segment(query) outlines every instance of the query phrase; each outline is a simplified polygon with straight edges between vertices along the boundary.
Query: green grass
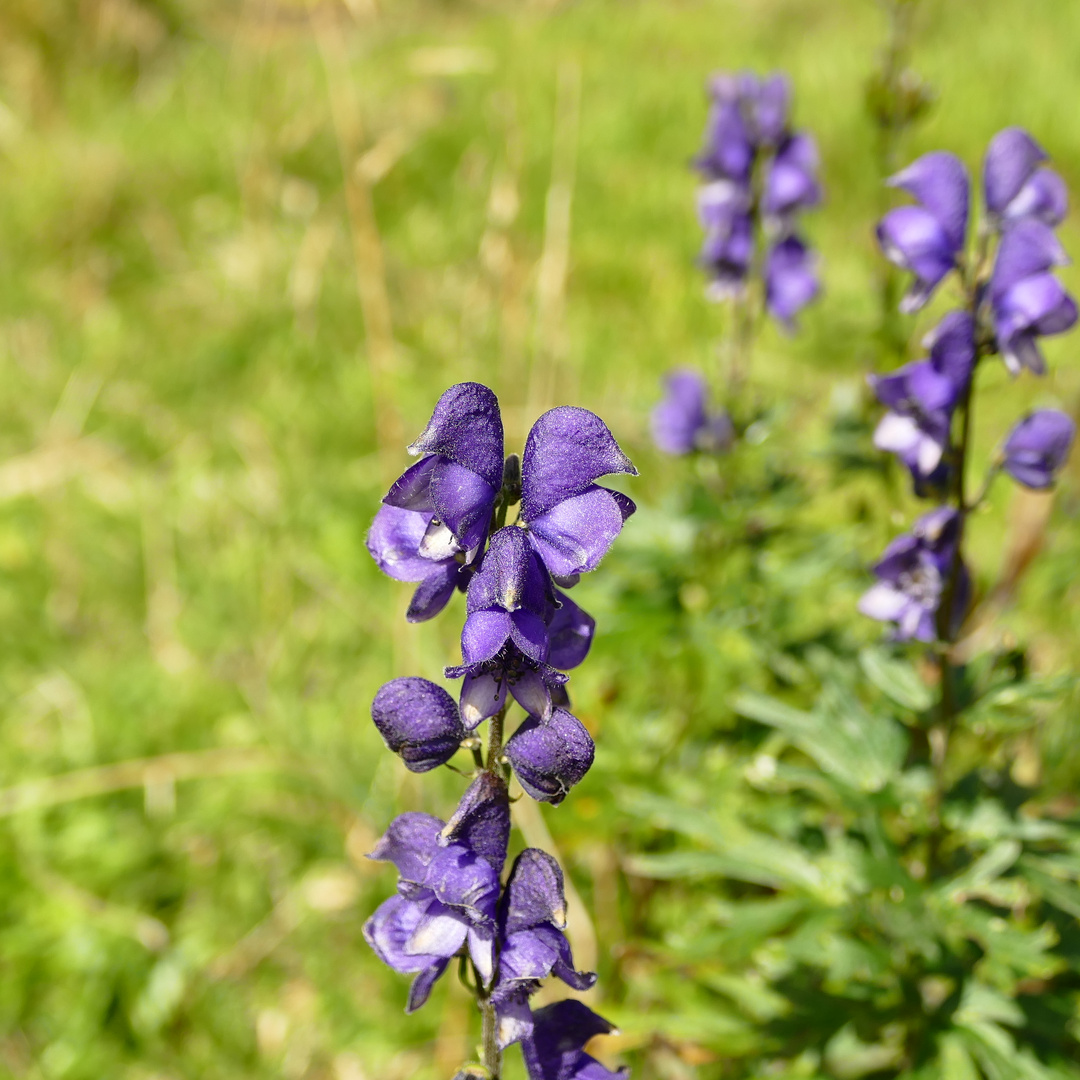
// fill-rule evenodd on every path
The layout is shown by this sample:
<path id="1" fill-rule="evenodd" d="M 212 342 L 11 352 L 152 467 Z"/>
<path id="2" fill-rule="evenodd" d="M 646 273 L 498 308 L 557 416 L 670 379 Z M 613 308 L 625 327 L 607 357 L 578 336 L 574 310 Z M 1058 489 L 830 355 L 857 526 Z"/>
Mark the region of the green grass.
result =
<path id="1" fill-rule="evenodd" d="M 302 4 L 14 0 L 0 12 L 0 716 L 0 781 L 3 785 L 157 755 L 228 750 L 231 775 L 214 774 L 215 758 L 190 759 L 208 775 L 20 809 L 0 822 L 0 1075 L 40 1078 L 448 1078 L 469 1048 L 469 1002 L 445 985 L 418 1016 L 403 1018 L 406 981 L 379 966 L 359 930 L 394 878 L 361 857 L 395 811 L 415 807 L 446 815 L 460 786 L 454 776 L 412 778 L 382 747 L 366 711 L 377 686 L 397 674 L 434 676 L 456 657 L 455 617 L 412 628 L 400 620 L 408 590 L 379 576 L 363 545 L 377 501 L 442 388 L 467 377 L 489 382 L 503 403 L 513 444 L 542 409 L 567 400 L 603 414 L 643 473 L 630 489 L 643 507 L 603 570 L 578 590 L 600 625 L 595 655 L 574 682 L 576 704 L 600 743 L 596 769 L 564 807 L 544 815 L 596 924 L 605 997 L 643 1078 L 725 1075 L 707 1048 L 749 1037 L 652 956 L 650 940 L 688 918 L 679 894 L 622 874 L 619 862 L 648 839 L 623 804 L 698 709 L 713 737 L 706 758 L 672 749 L 667 772 L 739 799 L 729 695 L 770 679 L 755 612 L 767 605 L 783 640 L 873 642 L 879 633 L 853 613 L 867 562 L 912 514 L 914 500 L 865 476 L 838 478 L 827 454 L 831 428 L 877 358 L 876 256 L 871 229 L 880 198 L 862 92 L 885 27 L 871 0 L 481 3 L 384 0 L 374 21 L 332 8 L 365 148 L 403 148 L 372 192 L 396 345 L 381 393 L 374 392 L 326 70 Z M 824 260 L 826 291 L 793 339 L 765 330 L 753 377 L 777 416 L 741 497 L 770 523 L 796 531 L 771 549 L 758 580 L 737 541 L 716 554 L 719 617 L 696 620 L 678 527 L 687 467 L 650 449 L 645 424 L 661 372 L 678 363 L 714 368 L 726 314 L 702 300 L 689 159 L 698 147 L 708 72 L 738 66 L 792 73 L 798 119 L 820 138 L 828 203 L 807 224 Z M 939 97 L 907 149 L 955 148 L 975 169 L 988 137 L 1009 122 L 1032 128 L 1075 193 L 1080 187 L 1080 6 L 1066 0 L 996 0 L 976 5 L 927 0 L 919 16 L 915 63 Z M 993 625 L 1027 643 L 1035 669 L 1053 674 L 1076 662 L 1080 470 L 1065 479 L 1041 558 Z M 975 446 L 985 454 L 1023 405 L 1080 400 L 1075 336 L 1049 342 L 1049 380 L 991 378 Z M 537 302 L 554 142 L 571 136 L 575 84 L 580 90 L 567 277 L 550 309 Z M 987 590 L 1030 503 L 1002 486 L 974 531 L 978 581 Z M 1080 771 L 1068 716 L 1051 715 L 1041 729 L 1049 794 L 1067 790 Z M 802 486 L 766 494 L 765 479 L 781 463 Z M 376 415 L 403 445 L 378 445 Z M 1062 232 L 1067 248 L 1080 251 L 1075 217 Z"/>

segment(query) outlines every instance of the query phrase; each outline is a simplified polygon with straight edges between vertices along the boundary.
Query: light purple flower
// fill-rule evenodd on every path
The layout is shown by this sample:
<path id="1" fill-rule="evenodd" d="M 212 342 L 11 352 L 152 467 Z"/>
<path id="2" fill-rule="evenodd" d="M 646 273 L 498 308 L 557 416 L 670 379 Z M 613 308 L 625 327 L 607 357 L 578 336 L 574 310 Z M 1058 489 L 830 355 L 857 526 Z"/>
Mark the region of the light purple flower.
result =
<path id="1" fill-rule="evenodd" d="M 664 376 L 665 396 L 653 409 L 651 416 L 653 438 L 658 448 L 669 454 L 684 455 L 696 450 L 714 452 L 728 449 L 734 438 L 734 429 L 730 418 L 725 411 L 711 415 L 706 406 L 707 387 L 704 379 L 698 372 L 688 369 L 677 369 Z"/>
<path id="2" fill-rule="evenodd" d="M 984 159 L 983 174 L 984 199 L 988 213 L 995 217 L 1002 217 L 1035 173 L 1040 164 L 1047 159 L 1047 154 L 1026 131 L 1018 127 L 1009 127 L 999 132 L 991 139 Z"/>
<path id="3" fill-rule="evenodd" d="M 796 235 L 790 235 L 773 245 L 767 256 L 764 269 L 767 309 L 775 319 L 790 330 L 793 325 L 794 316 L 819 293 L 819 285 L 814 259 L 805 244 Z"/>
<path id="4" fill-rule="evenodd" d="M 406 1011 L 413 1012 L 425 1003 L 436 980 L 443 974 L 451 958 L 465 945 L 481 978 L 489 985 L 495 974 L 495 941 L 499 895 L 499 879 L 509 835 L 509 807 L 503 786 L 501 803 L 491 784 L 498 784 L 489 774 L 480 774 L 449 824 L 423 813 L 406 813 L 396 818 L 369 857 L 394 863 L 399 873 L 398 893 L 380 906 L 364 926 L 365 939 L 384 963 L 402 973 L 415 973 Z M 489 780 L 478 793 L 477 784 L 486 776 Z"/>
<path id="5" fill-rule="evenodd" d="M 1035 219 L 1027 218 L 1011 224 L 1003 233 L 989 285 L 989 294 L 998 346 L 1007 367 L 1015 376 L 1025 367 L 1037 374 L 1045 374 L 1046 366 L 1037 341 L 1038 337 L 1065 332 L 1077 322 L 1077 304 L 1052 273 L 1053 268 L 1066 264 L 1068 259 L 1050 227 Z"/>
<path id="6" fill-rule="evenodd" d="M 446 763 L 455 754 L 466 734 L 458 713 L 458 706 L 443 688 L 425 679 L 417 677 L 401 677 L 383 685 L 374 698 L 371 709 L 372 719 L 390 750 L 401 755 L 406 767 L 413 772 L 424 772 Z"/>
<path id="7" fill-rule="evenodd" d="M 765 182 L 763 198 L 763 210 L 768 215 L 785 219 L 798 210 L 813 207 L 820 203 L 822 195 L 818 179 L 819 159 L 816 145 L 812 137 L 805 133 L 797 133 L 788 137 L 779 148 L 769 166 Z"/>
<path id="8" fill-rule="evenodd" d="M 1075 436 L 1076 426 L 1069 416 L 1057 410 L 1039 410 L 1019 421 L 1010 432 L 1003 449 L 1003 468 L 1022 485 L 1037 490 L 1051 487 L 1058 473 L 1067 459 Z"/>
<path id="9" fill-rule="evenodd" d="M 913 274 L 914 279 L 901 304 L 901 310 L 910 313 L 924 306 L 942 280 L 956 265 L 965 241 L 969 204 L 969 182 L 966 168 L 955 155 L 945 152 L 932 152 L 921 157 L 890 179 L 889 183 L 906 191 L 915 197 L 919 205 L 900 207 L 887 213 L 877 227 L 878 240 L 884 254 L 890 261 Z"/>
<path id="10" fill-rule="evenodd" d="M 929 642 L 937 639 L 936 621 L 946 582 L 955 558 L 959 519 L 956 510 L 942 506 L 918 519 L 910 534 L 904 534 L 891 542 L 874 568 L 874 573 L 880 580 L 865 593 L 859 602 L 858 609 L 863 614 L 880 621 L 895 622 L 894 640 L 903 641 L 913 639 Z M 959 626 L 965 614 L 970 595 L 970 581 L 965 567 L 961 562 L 952 615 L 953 626 Z"/>

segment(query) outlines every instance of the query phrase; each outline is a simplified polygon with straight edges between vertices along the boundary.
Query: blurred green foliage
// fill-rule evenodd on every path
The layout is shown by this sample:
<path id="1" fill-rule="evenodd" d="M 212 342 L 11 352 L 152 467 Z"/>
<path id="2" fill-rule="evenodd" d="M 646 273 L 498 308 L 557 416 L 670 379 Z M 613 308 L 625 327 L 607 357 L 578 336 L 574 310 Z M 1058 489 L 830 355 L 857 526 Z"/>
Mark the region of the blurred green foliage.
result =
<path id="1" fill-rule="evenodd" d="M 572 683 L 576 709 L 598 738 L 597 766 L 565 806 L 542 816 L 581 899 L 573 929 L 579 962 L 597 956 L 604 1010 L 625 1032 L 600 1050 L 646 1078 L 894 1075 L 904 1059 L 934 1077 L 1074 1076 L 1079 848 L 1075 845 L 1078 487 L 1075 466 L 1053 503 L 999 487 L 974 529 L 976 583 L 985 604 L 954 793 L 937 826 L 925 821 L 925 749 L 917 745 L 927 678 L 853 611 L 868 561 L 912 515 L 912 499 L 867 453 L 861 376 L 878 361 L 875 138 L 863 97 L 886 32 L 883 11 L 869 0 L 487 2 L 210 3 L 205 0 L 7 0 L 0 10 L 0 754 L 0 1074 L 44 1079 L 272 1077 L 389 1080 L 450 1076 L 476 1036 L 467 996 L 448 979 L 418 1016 L 402 1016 L 407 984 L 370 956 L 359 930 L 394 878 L 361 857 L 395 811 L 447 812 L 461 786 L 452 774 L 415 780 L 381 746 L 366 713 L 375 688 L 394 674 L 436 676 L 457 645 L 453 615 L 418 628 L 402 623 L 408 589 L 379 577 L 362 544 L 377 498 L 445 385 L 479 377 L 501 395 L 513 444 L 549 404 L 573 401 L 602 414 L 643 471 L 632 491 L 641 508 L 603 568 L 577 590 L 600 627 L 593 658 Z M 797 85 L 797 118 L 820 137 L 829 202 L 808 224 L 825 261 L 826 293 L 791 340 L 769 329 L 757 347 L 753 382 L 766 409 L 750 443 L 719 463 L 661 460 L 644 435 L 660 372 L 678 362 L 714 370 L 725 314 L 702 300 L 689 159 L 697 147 L 713 68 L 787 69 Z M 910 149 L 950 146 L 974 165 L 989 135 L 1007 123 L 1024 123 L 1044 142 L 1073 191 L 1080 191 L 1079 7 L 1068 0 L 997 0 L 976 6 L 923 0 L 914 29 L 913 64 L 938 94 Z M 1076 403 L 1080 380 L 1069 337 L 1049 342 L 1049 380 L 992 378 L 975 432 L 977 460 L 1027 403 Z M 941 827 L 941 884 L 929 886 L 912 862 Z M 393 340 L 364 334 L 385 295 Z"/>

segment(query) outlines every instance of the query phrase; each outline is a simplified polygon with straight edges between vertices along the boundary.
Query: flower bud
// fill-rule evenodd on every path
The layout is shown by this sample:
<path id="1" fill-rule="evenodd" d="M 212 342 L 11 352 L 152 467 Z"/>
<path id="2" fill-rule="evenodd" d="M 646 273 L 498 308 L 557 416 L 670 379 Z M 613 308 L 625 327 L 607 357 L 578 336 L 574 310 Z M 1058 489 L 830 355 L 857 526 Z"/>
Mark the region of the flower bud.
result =
<path id="1" fill-rule="evenodd" d="M 390 750 L 400 754 L 409 771 L 426 772 L 449 761 L 466 735 L 455 702 L 444 689 L 425 679 L 417 677 L 402 677 L 385 684 L 377 693 L 371 707 L 372 719 Z"/>

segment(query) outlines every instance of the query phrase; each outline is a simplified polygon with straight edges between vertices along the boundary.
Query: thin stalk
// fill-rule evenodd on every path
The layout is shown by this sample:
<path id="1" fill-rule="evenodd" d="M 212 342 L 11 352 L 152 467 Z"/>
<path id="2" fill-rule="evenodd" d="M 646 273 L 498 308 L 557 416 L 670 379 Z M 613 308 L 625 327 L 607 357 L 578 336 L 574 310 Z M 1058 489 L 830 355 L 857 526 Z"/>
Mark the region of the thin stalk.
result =
<path id="1" fill-rule="evenodd" d="M 488 772 L 500 775 L 499 761 L 502 751 L 504 720 L 508 706 L 504 705 L 491 719 L 489 729 L 488 758 L 486 768 Z"/>
<path id="2" fill-rule="evenodd" d="M 501 1072 L 502 1055 L 498 1045 L 497 1034 L 497 1022 L 495 1008 L 489 997 L 484 997 L 479 1001 L 482 1018 L 482 1040 L 481 1049 L 483 1065 L 490 1075 L 491 1080 L 499 1080 Z"/>

